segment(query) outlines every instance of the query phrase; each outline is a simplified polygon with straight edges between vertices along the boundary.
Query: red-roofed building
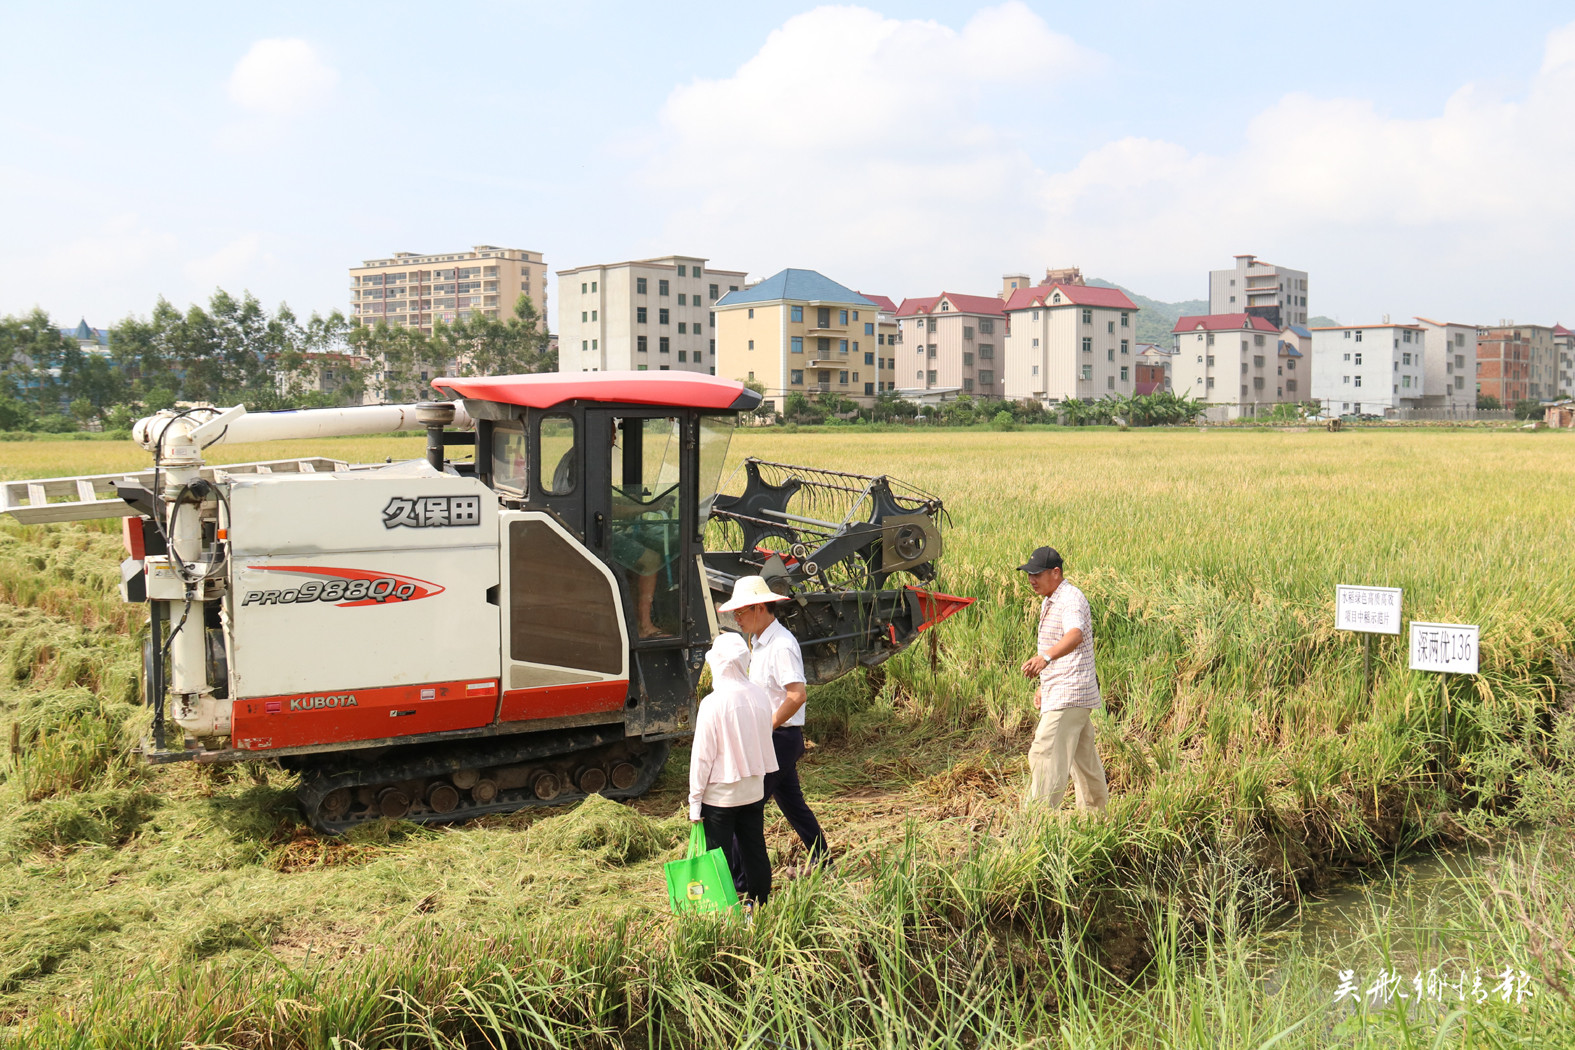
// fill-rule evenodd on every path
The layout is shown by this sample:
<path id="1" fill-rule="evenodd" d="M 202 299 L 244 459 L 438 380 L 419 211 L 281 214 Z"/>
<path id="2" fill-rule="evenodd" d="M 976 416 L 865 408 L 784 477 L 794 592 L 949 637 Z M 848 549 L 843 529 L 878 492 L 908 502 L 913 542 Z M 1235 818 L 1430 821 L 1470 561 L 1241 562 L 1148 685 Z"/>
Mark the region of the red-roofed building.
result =
<path id="1" fill-rule="evenodd" d="M 900 342 L 896 372 L 898 389 L 915 395 L 938 390 L 954 391 L 982 398 L 1002 398 L 1004 391 L 1003 369 L 1006 320 L 1003 302 L 997 297 L 944 292 L 936 296 L 905 299 L 896 314 Z"/>
<path id="2" fill-rule="evenodd" d="M 1261 316 L 1239 313 L 1182 316 L 1171 331 L 1176 354 L 1172 360 L 1171 391 L 1217 406 L 1216 415 L 1223 418 L 1253 417 L 1276 404 L 1308 401 L 1311 396 L 1310 334 L 1303 328 L 1289 327 L 1283 331 Z"/>
<path id="3" fill-rule="evenodd" d="M 1120 289 L 1068 284 L 1047 284 L 1013 291 L 1004 308 L 1008 318 L 1006 398 L 1049 403 L 1075 399 L 1094 400 L 1109 395 L 1131 396 L 1135 389 L 1137 307 Z"/>

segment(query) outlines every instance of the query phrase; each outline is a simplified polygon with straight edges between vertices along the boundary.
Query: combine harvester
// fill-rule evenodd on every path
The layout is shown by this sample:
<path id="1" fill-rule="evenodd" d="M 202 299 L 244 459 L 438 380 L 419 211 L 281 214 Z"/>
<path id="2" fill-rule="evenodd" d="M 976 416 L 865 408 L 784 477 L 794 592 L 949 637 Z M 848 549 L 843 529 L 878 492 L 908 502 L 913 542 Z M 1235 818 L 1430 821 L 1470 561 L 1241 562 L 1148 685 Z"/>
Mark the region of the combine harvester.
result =
<path id="1" fill-rule="evenodd" d="M 674 741 L 690 733 L 704 654 L 721 627 L 714 609 L 739 576 L 759 573 L 791 600 L 778 608 L 801 645 L 812 685 L 883 662 L 970 601 L 900 585 L 897 574 L 930 581 L 941 546 L 942 501 L 889 479 L 747 460 L 741 495 L 717 495 L 736 416 L 761 400 L 739 383 L 684 372 L 556 374 L 437 380 L 447 402 L 261 414 L 203 406 L 163 412 L 137 422 L 133 438 L 154 457 L 151 471 L 0 484 L 0 509 L 27 523 L 125 517 L 122 598 L 150 605 L 143 682 L 154 721 L 138 752 L 147 762 L 272 760 L 300 774 L 299 802 L 314 827 L 335 834 L 377 817 L 442 823 L 600 794 L 637 797 L 655 781 Z M 217 444 L 379 433 L 425 429 L 426 459 L 357 466 L 321 458 L 207 467 L 203 454 Z M 448 449 L 473 449 L 473 460 L 448 460 Z"/>

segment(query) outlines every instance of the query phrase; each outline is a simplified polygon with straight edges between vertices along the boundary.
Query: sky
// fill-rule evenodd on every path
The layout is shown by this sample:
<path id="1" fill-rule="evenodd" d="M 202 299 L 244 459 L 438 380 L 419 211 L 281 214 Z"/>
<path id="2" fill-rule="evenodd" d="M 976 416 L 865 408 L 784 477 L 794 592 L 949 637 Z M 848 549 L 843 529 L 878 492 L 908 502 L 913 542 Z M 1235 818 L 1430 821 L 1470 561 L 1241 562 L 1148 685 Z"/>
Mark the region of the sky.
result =
<path id="1" fill-rule="evenodd" d="M 464 6 L 388 3 L 0 4 L 0 92 L 0 316 L 42 307 L 63 325 L 148 314 L 160 295 L 182 308 L 222 288 L 305 314 L 348 308 L 348 267 L 398 251 L 445 252 L 486 244 L 543 252 L 550 270 L 679 252 L 763 278 L 787 266 L 814 269 L 848 286 L 893 297 L 999 291 L 1001 275 L 1072 265 L 1161 301 L 1207 297 L 1207 274 L 1243 252 L 1309 273 L 1309 312 L 1356 324 L 1418 315 L 1468 323 L 1575 321 L 1575 4 L 1565 2 L 1242 4 L 1148 2 L 779 4 L 472 1 Z"/>

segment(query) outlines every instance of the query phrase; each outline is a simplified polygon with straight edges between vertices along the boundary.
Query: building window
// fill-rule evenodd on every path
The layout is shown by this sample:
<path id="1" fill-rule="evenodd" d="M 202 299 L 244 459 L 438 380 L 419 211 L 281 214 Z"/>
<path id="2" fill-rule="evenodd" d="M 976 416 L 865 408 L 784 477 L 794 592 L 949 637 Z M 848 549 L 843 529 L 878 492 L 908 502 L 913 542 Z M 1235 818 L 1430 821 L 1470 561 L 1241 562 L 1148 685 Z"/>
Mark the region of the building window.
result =
<path id="1" fill-rule="evenodd" d="M 1114 321 L 1107 321 L 1107 334 L 1114 334 L 1115 325 Z"/>
<path id="2" fill-rule="evenodd" d="M 1355 354 L 1354 360 L 1354 364 L 1358 366 L 1362 364 L 1362 356 L 1359 352 Z"/>
<path id="3" fill-rule="evenodd" d="M 665 296 L 669 295 L 669 281 L 665 279 L 659 279 L 658 284 L 658 292 L 659 296 Z"/>
<path id="4" fill-rule="evenodd" d="M 974 388 L 974 381 L 970 378 L 963 378 L 963 388 L 964 392 L 971 393 Z"/>
<path id="5" fill-rule="evenodd" d="M 839 370 L 839 385 L 846 385 L 849 380 L 849 372 L 846 370 Z"/>
<path id="6" fill-rule="evenodd" d="M 1128 366 L 1121 366 L 1119 372 L 1119 378 L 1125 383 L 1128 379 Z"/>
<path id="7" fill-rule="evenodd" d="M 790 307 L 790 321 L 800 324 L 803 320 L 803 307 L 798 305 Z"/>
<path id="8" fill-rule="evenodd" d="M 964 352 L 962 356 L 964 366 L 970 366 L 973 364 L 973 354 L 970 352 Z"/>
<path id="9" fill-rule="evenodd" d="M 641 277 L 636 277 L 636 294 L 647 295 L 647 278 Z"/>
<path id="10" fill-rule="evenodd" d="M 1122 312 L 1120 316 L 1121 318 L 1121 325 L 1124 327 L 1129 327 L 1129 312 Z"/>
<path id="11" fill-rule="evenodd" d="M 978 324 L 978 329 L 981 334 L 994 334 L 994 324 L 993 320 L 987 319 L 981 319 Z"/>
<path id="12" fill-rule="evenodd" d="M 1207 355 L 1206 360 L 1206 366 L 1212 368 L 1215 363 L 1215 359 L 1214 355 Z"/>
<path id="13" fill-rule="evenodd" d="M 1107 347 L 1107 361 L 1114 361 L 1115 355 L 1115 351 L 1113 347 Z"/>
<path id="14" fill-rule="evenodd" d="M 659 353 L 670 353 L 670 337 L 659 337 Z"/>
<path id="15" fill-rule="evenodd" d="M 755 350 L 754 340 L 749 340 L 747 346 L 748 350 L 751 351 Z"/>
<path id="16" fill-rule="evenodd" d="M 683 363 L 687 361 L 687 355 L 685 350 L 679 350 L 677 356 L 679 362 Z"/>
<path id="17" fill-rule="evenodd" d="M 827 337 L 817 337 L 816 342 L 817 355 L 825 355 L 830 353 L 830 339 Z"/>
<path id="18" fill-rule="evenodd" d="M 980 344 L 978 351 L 980 360 L 993 360 L 993 344 Z"/>
<path id="19" fill-rule="evenodd" d="M 839 310 L 839 325 L 846 326 L 848 322 L 848 310 Z"/>
<path id="20" fill-rule="evenodd" d="M 636 338 L 636 351 L 642 353 L 648 352 L 648 336 L 641 335 Z"/>
<path id="21" fill-rule="evenodd" d="M 1081 341 L 1081 348 L 1084 353 L 1092 353 L 1092 338 L 1084 336 Z M 1038 341 L 1036 338 L 1033 345 L 1038 346 Z"/>
<path id="22" fill-rule="evenodd" d="M 636 307 L 636 323 L 643 324 L 647 323 L 647 307 Z"/>
<path id="23" fill-rule="evenodd" d="M 1362 387 L 1362 376 L 1357 374 L 1354 378 L 1354 383 L 1352 384 L 1356 387 Z"/>
<path id="24" fill-rule="evenodd" d="M 803 337 L 797 336 L 791 337 L 790 348 L 790 353 L 803 354 Z"/>
<path id="25" fill-rule="evenodd" d="M 679 306 L 683 306 L 687 305 L 687 297 L 685 293 L 679 293 L 677 297 Z"/>
<path id="26" fill-rule="evenodd" d="M 937 383 L 937 372 L 934 370 L 928 370 L 926 377 L 927 383 L 932 384 Z"/>
<path id="27" fill-rule="evenodd" d="M 804 381 L 803 376 L 803 371 L 795 369 L 790 371 L 790 383 L 794 385 L 802 385 Z"/>
<path id="28" fill-rule="evenodd" d="M 874 384 L 867 381 L 864 385 L 864 394 L 871 397 L 874 393 Z"/>
<path id="29" fill-rule="evenodd" d="M 1206 381 L 1206 389 L 1213 389 L 1215 385 L 1215 377 L 1209 376 Z"/>
<path id="30" fill-rule="evenodd" d="M 875 327 L 874 323 L 866 322 L 864 325 L 864 335 L 875 335 Z"/>
<path id="31" fill-rule="evenodd" d="M 582 323 L 589 321 L 589 316 L 588 311 L 582 311 Z"/>
<path id="32" fill-rule="evenodd" d="M 839 353 L 846 354 L 849 350 L 849 342 L 846 338 L 839 340 Z"/>
<path id="33" fill-rule="evenodd" d="M 981 370 L 979 373 L 979 380 L 982 386 L 994 386 L 994 374 L 993 370 Z"/>
<path id="34" fill-rule="evenodd" d="M 686 322 L 678 322 L 677 328 L 678 330 L 678 334 L 687 334 L 687 327 Z"/>
<path id="35" fill-rule="evenodd" d="M 719 296 L 719 286 L 716 284 L 709 284 L 709 299 L 715 301 Z"/>
<path id="36" fill-rule="evenodd" d="M 873 353 L 865 353 L 863 356 L 865 365 L 873 365 L 875 356 Z"/>
<path id="37" fill-rule="evenodd" d="M 677 275 L 681 277 L 687 276 L 687 266 L 683 264 L 679 264 L 677 267 Z"/>
<path id="38" fill-rule="evenodd" d="M 1407 352 L 1402 354 L 1402 364 L 1409 366 L 1411 363 L 1411 354 Z"/>
<path id="39" fill-rule="evenodd" d="M 1082 311 L 1082 323 L 1086 325 L 1091 325 L 1093 322 L 1093 314 L 1091 309 L 1085 308 Z"/>
<path id="40" fill-rule="evenodd" d="M 1036 364 L 1031 366 L 1031 376 L 1039 376 L 1039 365 Z"/>
<path id="41" fill-rule="evenodd" d="M 667 308 L 660 308 L 659 311 L 658 323 L 662 325 L 666 325 L 670 323 L 670 310 Z"/>
<path id="42" fill-rule="evenodd" d="M 1087 364 L 1081 366 L 1081 378 L 1086 381 L 1091 381 L 1092 377 L 1092 366 Z"/>
<path id="43" fill-rule="evenodd" d="M 755 315 L 755 312 L 753 308 L 747 309 L 747 316 L 749 319 L 753 319 Z"/>
<path id="44" fill-rule="evenodd" d="M 1036 309 L 1032 311 L 1032 320 L 1037 322 L 1040 318 L 1039 317 L 1040 311 Z"/>

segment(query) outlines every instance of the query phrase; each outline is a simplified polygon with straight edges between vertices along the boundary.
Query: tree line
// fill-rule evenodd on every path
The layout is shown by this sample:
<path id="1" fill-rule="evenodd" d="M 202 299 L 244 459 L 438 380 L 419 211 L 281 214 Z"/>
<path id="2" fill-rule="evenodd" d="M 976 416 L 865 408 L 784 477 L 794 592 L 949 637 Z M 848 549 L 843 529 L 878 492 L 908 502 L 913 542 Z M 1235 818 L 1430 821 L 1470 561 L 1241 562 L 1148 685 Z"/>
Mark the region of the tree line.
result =
<path id="1" fill-rule="evenodd" d="M 477 314 L 434 325 L 431 333 L 379 323 L 369 327 L 336 311 L 302 320 L 285 304 L 270 312 L 249 292 L 236 297 L 220 288 L 207 303 L 181 311 L 161 297 L 147 317 L 129 316 L 108 330 L 107 346 L 84 346 L 40 309 L 0 319 L 0 431 L 68 432 L 83 429 L 125 429 L 137 417 L 182 403 L 243 404 L 254 411 L 412 401 L 433 395 L 430 381 L 443 375 L 519 374 L 557 369 L 547 330 L 530 299 L 522 294 L 509 316 L 493 318 Z"/>
<path id="2" fill-rule="evenodd" d="M 1095 425 L 1172 425 L 1192 422 L 1204 412 L 1204 403 L 1166 391 L 1130 396 L 1108 395 L 1097 401 L 1072 400 L 1048 407 L 1034 401 L 1009 401 L 981 399 L 965 394 L 938 404 L 919 405 L 889 391 L 878 395 L 872 405 L 864 406 L 833 392 L 822 392 L 812 399 L 799 391 L 788 394 L 777 414 L 779 422 L 806 425 L 843 422 L 917 423 L 946 426 L 991 425 L 1001 430 L 1034 424 Z M 745 384 L 763 393 L 765 388 L 756 381 Z"/>

